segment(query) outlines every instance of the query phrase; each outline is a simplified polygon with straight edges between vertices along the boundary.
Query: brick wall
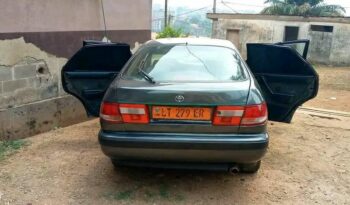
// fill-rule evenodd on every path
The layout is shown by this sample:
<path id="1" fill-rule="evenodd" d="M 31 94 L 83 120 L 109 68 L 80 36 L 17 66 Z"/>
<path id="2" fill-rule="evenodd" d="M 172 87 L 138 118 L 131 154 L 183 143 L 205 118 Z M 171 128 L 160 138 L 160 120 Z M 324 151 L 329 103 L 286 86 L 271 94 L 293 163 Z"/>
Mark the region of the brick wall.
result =
<path id="1" fill-rule="evenodd" d="M 20 39 L 0 41 L 0 135 L 0 139 L 8 139 L 23 138 L 59 127 L 65 126 L 87 120 L 85 111 L 80 102 L 73 97 L 66 94 L 63 90 L 61 84 L 60 73 L 62 66 L 66 63 L 67 59 L 63 58 L 58 58 L 43 51 L 34 45 L 24 42 L 23 38 Z"/>

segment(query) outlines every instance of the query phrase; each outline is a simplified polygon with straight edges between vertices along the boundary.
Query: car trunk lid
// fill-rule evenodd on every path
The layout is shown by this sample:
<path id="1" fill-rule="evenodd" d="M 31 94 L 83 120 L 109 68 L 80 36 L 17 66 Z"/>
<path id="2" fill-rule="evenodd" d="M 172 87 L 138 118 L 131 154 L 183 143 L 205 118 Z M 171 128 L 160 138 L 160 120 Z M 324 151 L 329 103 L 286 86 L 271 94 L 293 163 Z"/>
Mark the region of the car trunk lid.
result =
<path id="1" fill-rule="evenodd" d="M 120 79 L 116 85 L 115 94 L 112 98 L 114 101 L 122 103 L 137 103 L 151 105 L 160 105 L 183 106 L 207 106 L 230 105 L 245 105 L 249 91 L 250 84 L 249 80 L 232 82 L 208 82 L 198 83 L 200 82 L 192 83 L 164 83 L 152 84 L 142 81 L 138 81 L 124 80 Z"/>
<path id="2" fill-rule="evenodd" d="M 122 106 L 125 104 L 139 104 L 146 105 L 148 109 L 150 119 L 149 123 L 143 124 L 123 123 L 117 124 L 113 124 L 103 121 L 101 123 L 103 130 L 116 131 L 149 132 L 204 133 L 237 133 L 239 130 L 239 126 L 213 126 L 213 118 L 215 110 L 219 106 L 245 106 L 249 92 L 250 80 L 232 82 L 202 83 L 161 83 L 153 84 L 143 81 L 134 81 L 119 79 L 112 85 L 111 89 L 105 97 L 104 101 L 115 102 Z M 152 107 L 166 106 L 178 108 L 209 108 L 211 113 L 208 120 L 202 119 L 183 119 L 179 120 L 173 119 L 160 119 L 155 117 Z M 183 99 L 178 100 L 176 96 L 183 96 Z"/>

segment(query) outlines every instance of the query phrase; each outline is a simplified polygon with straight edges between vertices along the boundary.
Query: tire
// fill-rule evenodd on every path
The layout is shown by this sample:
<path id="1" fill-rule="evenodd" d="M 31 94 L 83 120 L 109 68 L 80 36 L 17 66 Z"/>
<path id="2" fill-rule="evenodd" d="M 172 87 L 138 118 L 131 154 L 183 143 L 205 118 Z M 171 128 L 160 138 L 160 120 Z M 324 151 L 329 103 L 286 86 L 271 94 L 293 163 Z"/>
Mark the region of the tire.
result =
<path id="1" fill-rule="evenodd" d="M 112 165 L 113 163 L 114 168 L 119 168 L 120 166 L 117 160 L 111 159 Z"/>
<path id="2" fill-rule="evenodd" d="M 251 174 L 255 173 L 259 170 L 261 163 L 261 161 L 257 161 L 259 162 L 251 163 L 243 163 L 239 165 L 240 169 L 240 172 L 243 173 L 247 173 Z"/>

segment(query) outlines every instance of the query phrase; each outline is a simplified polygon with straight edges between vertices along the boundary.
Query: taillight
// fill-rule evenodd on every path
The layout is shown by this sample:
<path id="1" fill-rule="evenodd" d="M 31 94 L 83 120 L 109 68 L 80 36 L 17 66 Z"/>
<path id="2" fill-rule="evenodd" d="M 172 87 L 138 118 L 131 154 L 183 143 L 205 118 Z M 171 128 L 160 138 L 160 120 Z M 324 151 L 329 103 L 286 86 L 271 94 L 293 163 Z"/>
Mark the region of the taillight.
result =
<path id="1" fill-rule="evenodd" d="M 138 104 L 122 104 L 106 102 L 103 102 L 101 106 L 100 117 L 102 119 L 108 122 L 113 123 L 135 123 L 140 124 L 149 123 L 149 119 L 148 110 L 146 105 Z"/>
<path id="2" fill-rule="evenodd" d="M 213 123 L 213 125 L 222 126 L 253 126 L 260 125 L 265 123 L 267 119 L 267 110 L 266 103 L 262 103 L 262 104 L 255 105 L 239 106 L 218 106 L 214 114 Z"/>
<path id="3" fill-rule="evenodd" d="M 242 106 L 218 106 L 214 114 L 213 123 L 213 125 L 228 126 L 239 126 L 244 112 L 244 107 Z"/>
<path id="4" fill-rule="evenodd" d="M 263 124 L 267 121 L 268 115 L 266 102 L 261 104 L 255 105 L 249 105 L 245 107 L 245 111 L 241 122 L 241 126 L 254 126 Z"/>
<path id="5" fill-rule="evenodd" d="M 120 104 L 119 107 L 120 112 L 122 116 L 123 122 L 128 123 L 133 123 L 144 124 L 149 123 L 149 116 L 147 106 L 142 104 Z"/>
<path id="6" fill-rule="evenodd" d="M 119 111 L 119 106 L 117 103 L 103 102 L 101 106 L 100 114 L 100 118 L 106 121 L 113 123 L 122 123 L 122 117 Z"/>

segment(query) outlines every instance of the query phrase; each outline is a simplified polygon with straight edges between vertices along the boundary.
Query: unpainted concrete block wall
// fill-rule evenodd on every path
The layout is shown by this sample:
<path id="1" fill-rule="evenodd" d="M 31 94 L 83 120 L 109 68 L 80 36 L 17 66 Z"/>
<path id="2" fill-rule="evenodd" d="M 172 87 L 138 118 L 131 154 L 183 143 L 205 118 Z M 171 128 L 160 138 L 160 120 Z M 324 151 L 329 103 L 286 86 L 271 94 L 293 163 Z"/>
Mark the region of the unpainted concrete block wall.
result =
<path id="1" fill-rule="evenodd" d="M 63 58 L 58 58 L 44 52 L 32 44 L 24 42 L 23 38 L 20 39 L 0 41 L 0 139 L 6 139 L 23 138 L 59 127 L 68 125 L 86 120 L 86 116 L 85 111 L 80 102 L 64 92 L 61 85 L 60 72 L 67 59 Z"/>
<path id="2" fill-rule="evenodd" d="M 31 57 L 26 57 L 19 62 L 13 65 L 0 66 L 0 73 L 5 73 L 6 75 L 2 77 L 0 81 L 1 85 L 0 100 L 0 109 L 4 109 L 13 107 L 33 102 L 47 99 L 57 97 L 59 96 L 59 81 L 57 75 L 51 74 L 47 64 L 46 64 L 45 60 L 30 58 Z"/>
<path id="3" fill-rule="evenodd" d="M 241 49 L 240 51 L 243 57 L 246 58 L 246 43 L 275 43 L 284 41 L 285 26 L 294 26 L 299 27 L 299 39 L 309 39 L 311 40 L 308 58 L 313 63 L 337 66 L 350 66 L 350 60 L 349 56 L 350 50 L 350 24 L 348 23 L 313 22 L 305 21 L 291 21 L 275 20 L 253 19 L 229 19 L 221 18 L 213 20 L 213 31 L 212 38 L 227 39 L 227 30 L 239 30 L 239 39 L 240 43 L 237 47 Z M 310 27 L 312 25 L 334 26 L 334 31 L 332 33 L 312 31 Z"/>
<path id="4" fill-rule="evenodd" d="M 57 97 L 42 101 L 38 101 L 20 106 L 2 110 L 0 112 L 0 140 L 4 140 L 24 138 L 54 129 L 71 125 L 86 120 L 86 114 L 84 109 L 78 101 L 74 97 L 66 95 L 67 96 Z"/>

